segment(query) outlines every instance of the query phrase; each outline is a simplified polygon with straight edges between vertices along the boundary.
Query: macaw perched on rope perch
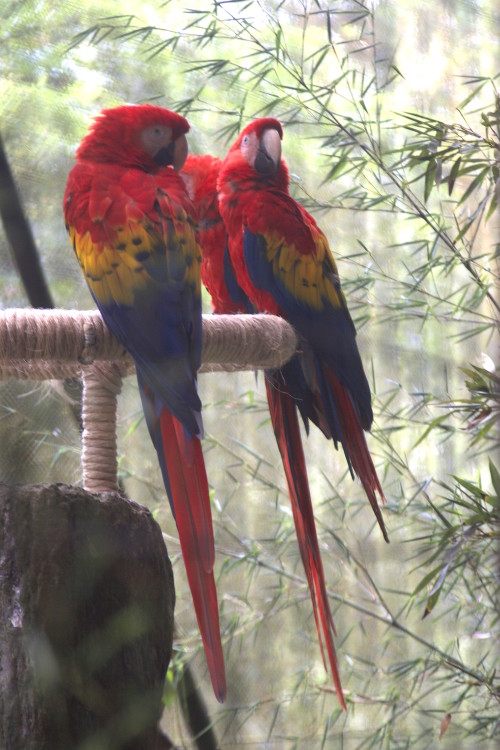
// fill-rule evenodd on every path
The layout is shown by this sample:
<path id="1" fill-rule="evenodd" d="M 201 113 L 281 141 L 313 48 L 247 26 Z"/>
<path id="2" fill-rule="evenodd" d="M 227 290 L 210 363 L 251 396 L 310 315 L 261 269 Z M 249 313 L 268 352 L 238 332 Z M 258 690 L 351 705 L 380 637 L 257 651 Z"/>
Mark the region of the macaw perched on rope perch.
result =
<path id="1" fill-rule="evenodd" d="M 231 314 L 253 312 L 247 298 L 236 284 L 231 296 L 227 286 L 224 268 L 224 254 L 226 243 L 226 229 L 220 213 L 217 189 L 217 181 L 222 161 L 218 157 L 190 153 L 180 173 L 185 182 L 189 194 L 198 213 L 198 237 L 202 252 L 201 277 L 203 283 L 210 295 L 213 309 L 216 314 Z"/>
<path id="2" fill-rule="evenodd" d="M 341 286 L 337 268 L 326 238 L 311 215 L 289 195 L 289 172 L 281 156 L 282 127 L 278 120 L 263 117 L 247 126 L 230 149 L 221 166 L 217 185 L 220 211 L 228 235 L 225 276 L 233 276 L 256 310 L 281 316 L 290 322 L 301 337 L 302 354 L 294 357 L 281 371 L 282 383 L 276 382 L 274 387 L 285 386 L 301 414 L 306 428 L 311 420 L 336 445 L 341 443 L 352 476 L 358 476 L 369 500 L 385 539 L 389 541 L 377 498 L 386 501 L 362 431 L 370 429 L 373 421 L 370 390 L 356 342 L 356 333 Z"/>
<path id="3" fill-rule="evenodd" d="M 196 237 L 196 213 L 179 172 L 186 158 L 188 122 L 180 115 L 153 105 L 123 106 L 101 111 L 76 152 L 76 162 L 69 175 L 64 198 L 64 216 L 73 247 L 91 293 L 106 323 L 134 359 L 145 417 L 158 457 L 168 498 L 178 527 L 181 548 L 216 699 L 224 701 L 226 684 L 213 565 L 215 553 L 208 485 L 200 440 L 202 436 L 201 403 L 197 391 L 197 374 L 201 361 L 201 253 Z"/>
<path id="4" fill-rule="evenodd" d="M 200 214 L 200 239 L 203 249 L 202 278 L 211 295 L 215 312 L 266 312 L 282 316 L 292 323 L 302 337 L 303 355 L 295 357 L 281 369 L 266 372 L 266 389 L 272 424 L 284 466 L 299 546 L 310 590 L 319 641 L 325 665 L 323 643 L 324 639 L 339 703 L 346 709 L 333 642 L 335 631 L 326 589 L 298 420 L 299 411 L 307 431 L 311 420 L 337 445 L 341 443 L 352 475 L 358 474 L 387 542 L 388 538 L 377 500 L 377 493 L 383 502 L 384 496 L 363 434 L 372 424 L 371 395 L 355 340 L 355 331 L 340 284 L 337 269 L 326 239 L 314 220 L 288 193 L 288 171 L 281 157 L 282 128 L 277 120 L 264 117 L 245 128 L 223 162 L 211 156 L 189 156 L 182 174 Z"/>
<path id="5" fill-rule="evenodd" d="M 178 526 L 180 542 L 215 695 L 222 702 L 226 687 L 213 568 L 214 544 L 207 480 L 200 440 L 202 436 L 201 407 L 195 380 L 201 359 L 200 251 L 196 234 L 197 213 L 179 173 L 187 157 L 187 120 L 158 106 L 122 106 L 102 112 L 78 149 L 64 197 L 64 213 L 73 248 L 105 322 L 134 358 L 146 421 L 158 455 L 166 490 Z M 333 643 L 334 627 L 323 574 L 298 420 L 299 412 L 307 429 L 311 420 L 330 438 L 342 444 L 351 471 L 359 475 L 383 532 L 387 536 L 376 496 L 384 497 L 363 434 L 372 423 L 370 393 L 356 345 L 354 330 L 327 241 L 309 214 L 288 195 L 288 172 L 281 158 L 281 125 L 268 117 L 245 128 L 223 162 L 206 156 L 200 193 L 196 157 L 190 157 L 183 172 L 200 212 L 199 236 L 205 251 L 201 272 L 217 312 L 270 312 L 289 320 L 301 336 L 303 352 L 279 370 L 266 371 L 266 387 L 272 422 L 285 470 L 301 554 L 307 576 L 324 663 L 323 636 L 340 704 L 345 707 Z"/>

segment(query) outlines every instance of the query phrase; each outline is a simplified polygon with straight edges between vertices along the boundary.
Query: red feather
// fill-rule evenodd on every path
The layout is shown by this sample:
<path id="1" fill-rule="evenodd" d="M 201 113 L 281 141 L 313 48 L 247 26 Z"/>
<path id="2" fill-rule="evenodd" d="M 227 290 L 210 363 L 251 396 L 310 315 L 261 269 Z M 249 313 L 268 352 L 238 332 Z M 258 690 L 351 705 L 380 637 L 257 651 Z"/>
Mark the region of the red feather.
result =
<path id="1" fill-rule="evenodd" d="M 77 151 L 77 160 L 69 176 L 64 201 L 64 212 L 73 247 L 104 320 L 133 357 L 147 425 L 158 456 L 165 486 L 177 523 L 181 547 L 215 694 L 222 702 L 226 689 L 217 600 L 213 570 L 215 554 L 208 485 L 200 440 L 202 430 L 201 407 L 196 380 L 201 358 L 201 312 L 200 251 L 194 228 L 196 212 L 178 172 L 186 158 L 188 123 L 182 116 L 151 104 L 105 109 L 96 119 Z"/>
<path id="2" fill-rule="evenodd" d="M 233 301 L 227 289 L 224 278 L 224 249 L 226 241 L 226 230 L 220 214 L 216 185 L 221 162 L 219 158 L 208 155 L 197 155 L 189 154 L 181 173 L 184 180 L 189 194 L 198 211 L 199 220 L 198 227 L 198 237 L 202 252 L 201 278 L 210 295 L 214 312 L 220 314 L 228 314 L 245 312 L 244 306 Z"/>
<path id="3" fill-rule="evenodd" d="M 355 409 L 350 395 L 346 387 L 340 383 L 332 371 L 326 368 L 328 379 L 338 411 L 344 449 L 353 470 L 360 479 L 383 534 L 385 541 L 389 542 L 388 536 L 377 499 L 376 493 L 378 493 L 382 502 L 386 501 L 370 454 L 367 445 L 363 430 L 360 424 L 359 417 Z"/>
<path id="4" fill-rule="evenodd" d="M 310 592 L 319 642 L 324 664 L 327 670 L 323 640 L 325 645 L 334 682 L 341 706 L 346 709 L 341 685 L 333 639 L 335 630 L 327 593 L 312 504 L 295 400 L 288 391 L 282 373 L 278 371 L 266 372 L 266 388 L 271 420 L 284 467 L 299 548 Z M 245 306 L 232 300 L 226 285 L 224 275 L 224 251 L 226 240 L 226 232 L 219 213 L 216 185 L 221 161 L 210 156 L 189 156 L 182 173 L 199 215 L 199 238 L 203 253 L 202 278 L 212 298 L 212 304 L 216 313 L 233 312 L 246 312 Z"/>
<path id="5" fill-rule="evenodd" d="M 176 519 L 183 557 L 207 660 L 215 695 L 222 703 L 226 694 L 226 686 L 223 655 L 219 633 L 219 616 L 216 589 L 213 575 L 214 553 L 214 543 L 208 485 L 200 440 L 196 437 L 190 438 L 180 422 L 163 408 L 160 421 L 165 463 L 170 483 L 174 515 Z"/>
<path id="6" fill-rule="evenodd" d="M 271 382 L 270 378 L 266 378 L 266 387 L 271 420 L 282 459 L 286 477 L 300 552 L 310 591 L 317 631 L 324 664 L 326 669 L 322 635 L 325 641 L 331 670 L 338 697 L 342 708 L 346 710 L 333 641 L 335 630 L 327 593 L 317 535 L 305 461 L 295 403 L 287 390 L 284 382 Z"/>

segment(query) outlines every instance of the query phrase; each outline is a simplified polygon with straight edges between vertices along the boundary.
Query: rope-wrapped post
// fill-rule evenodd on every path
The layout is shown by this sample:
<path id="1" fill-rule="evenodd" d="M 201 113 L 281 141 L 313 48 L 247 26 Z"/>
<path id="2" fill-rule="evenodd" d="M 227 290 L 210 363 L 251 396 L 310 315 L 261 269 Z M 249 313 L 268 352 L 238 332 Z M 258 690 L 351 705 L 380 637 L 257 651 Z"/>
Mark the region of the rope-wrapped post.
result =
<path id="1" fill-rule="evenodd" d="M 46 367 L 50 369 L 52 378 L 58 377 L 55 373 L 57 365 L 63 367 L 65 378 L 68 367 L 72 367 L 74 373 L 78 373 L 81 365 L 97 360 L 119 360 L 127 358 L 124 348 L 110 332 L 98 311 L 48 310 L 24 308 L 0 311 L 0 377 L 13 377 L 9 372 L 9 366 L 16 367 L 20 377 L 22 368 L 28 372 L 24 377 L 39 378 L 39 371 Z M 36 367 L 33 373 L 31 367 Z"/>
<path id="2" fill-rule="evenodd" d="M 81 458 L 84 490 L 95 493 L 119 491 L 117 480 L 117 398 L 121 390 L 123 370 L 117 363 L 97 362 L 82 369 L 83 384 L 82 415 L 83 430 L 82 441 L 82 454 Z"/>

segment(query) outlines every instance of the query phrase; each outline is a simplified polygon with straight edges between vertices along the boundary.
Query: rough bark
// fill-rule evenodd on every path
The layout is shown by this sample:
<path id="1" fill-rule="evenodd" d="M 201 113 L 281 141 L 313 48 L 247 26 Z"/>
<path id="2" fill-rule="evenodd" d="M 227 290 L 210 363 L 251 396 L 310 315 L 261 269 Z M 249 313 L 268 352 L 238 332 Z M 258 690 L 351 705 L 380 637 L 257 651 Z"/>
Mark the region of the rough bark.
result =
<path id="1" fill-rule="evenodd" d="M 172 645 L 174 598 L 173 577 L 161 531 L 148 511 L 116 494 L 96 496 L 77 488 L 63 485 L 11 487 L 0 486 L 0 748 L 15 750 L 155 750 L 157 740 L 156 727 L 161 711 L 161 696 Z"/>

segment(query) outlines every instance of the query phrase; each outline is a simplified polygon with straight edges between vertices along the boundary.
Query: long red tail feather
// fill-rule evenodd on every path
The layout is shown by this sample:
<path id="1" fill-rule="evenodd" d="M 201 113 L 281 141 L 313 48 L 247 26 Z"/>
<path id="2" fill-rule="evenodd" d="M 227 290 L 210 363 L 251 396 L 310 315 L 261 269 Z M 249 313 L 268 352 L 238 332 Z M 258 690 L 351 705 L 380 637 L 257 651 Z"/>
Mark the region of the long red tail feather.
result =
<path id="1" fill-rule="evenodd" d="M 345 386 L 339 382 L 331 370 L 325 368 L 338 412 L 342 437 L 343 446 L 354 471 L 359 478 L 365 491 L 383 534 L 385 541 L 389 543 L 389 539 L 377 499 L 377 492 L 381 501 L 385 504 L 385 498 L 366 441 L 357 413 L 349 393 Z"/>
<path id="2" fill-rule="evenodd" d="M 319 642 L 325 668 L 326 664 L 323 643 L 324 638 L 335 687 L 340 704 L 346 710 L 333 641 L 335 630 L 326 588 L 313 511 L 296 407 L 292 398 L 282 383 L 277 388 L 266 378 L 266 388 L 271 419 L 284 466 L 299 547 L 310 591 Z"/>
<path id="3" fill-rule="evenodd" d="M 213 570 L 215 552 L 207 476 L 200 441 L 197 437 L 189 438 L 180 422 L 164 408 L 160 416 L 165 462 L 170 484 L 173 507 L 180 539 L 181 548 L 199 627 L 203 642 L 208 666 L 215 694 L 220 703 L 224 700 L 226 693 L 225 668 L 220 633 L 218 603 Z"/>

